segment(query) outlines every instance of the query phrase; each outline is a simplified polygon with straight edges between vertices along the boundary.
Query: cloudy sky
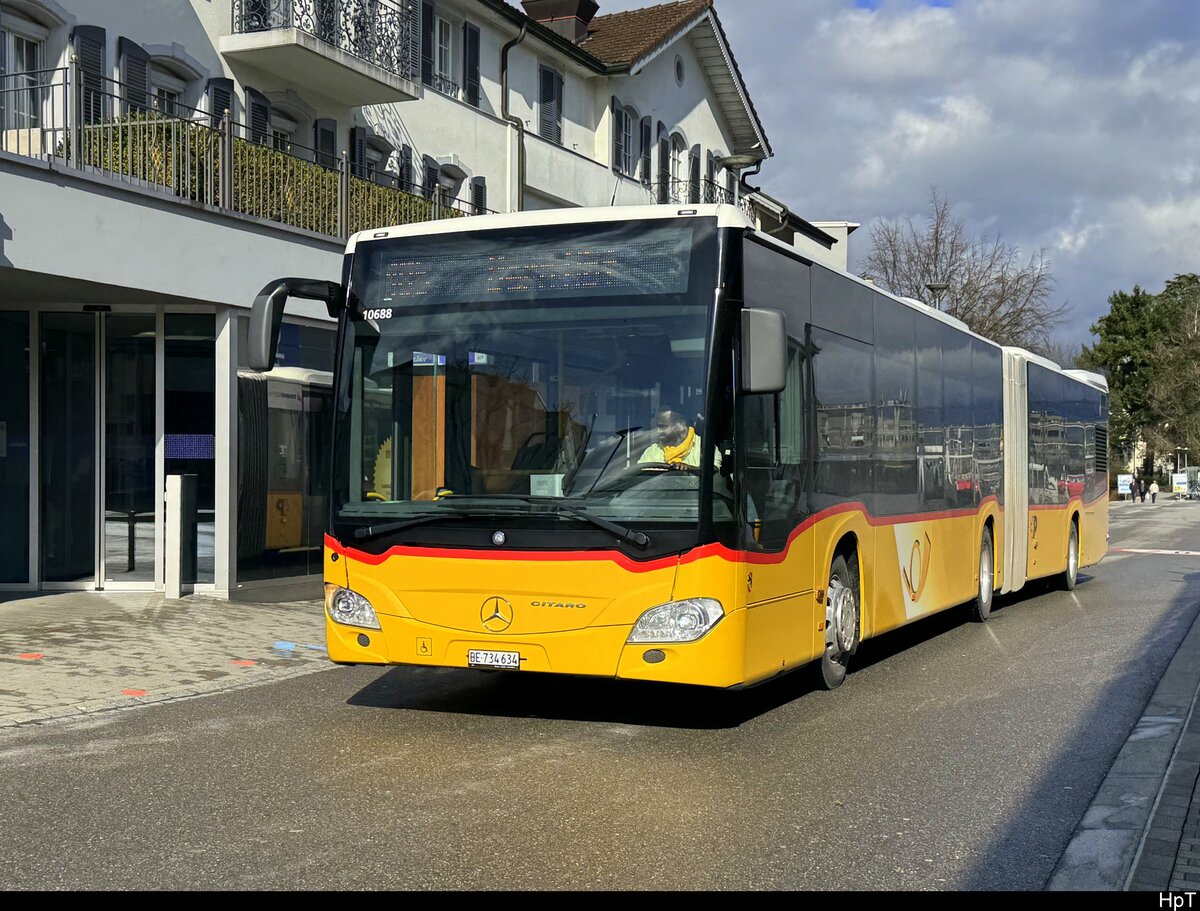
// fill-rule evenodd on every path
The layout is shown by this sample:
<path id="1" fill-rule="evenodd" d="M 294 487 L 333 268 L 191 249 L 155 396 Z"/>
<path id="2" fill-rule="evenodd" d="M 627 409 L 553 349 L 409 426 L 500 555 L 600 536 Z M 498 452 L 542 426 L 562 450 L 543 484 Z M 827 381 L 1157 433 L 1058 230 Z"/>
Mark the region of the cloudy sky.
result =
<path id="1" fill-rule="evenodd" d="M 1073 308 L 1059 334 L 1064 342 L 1087 342 L 1090 323 L 1107 311 L 1107 296 L 1137 284 L 1156 292 L 1175 273 L 1200 271 L 1200 0 L 716 0 L 716 7 L 776 154 L 763 168 L 762 187 L 809 220 L 849 220 L 863 223 L 850 242 L 851 268 L 868 251 L 870 223 L 877 218 L 922 217 L 932 184 L 955 204 L 955 212 L 976 234 L 995 234 L 1027 254 L 1044 247 L 1057 283 L 1056 296 Z M 601 13 L 652 5 L 648 0 L 600 0 Z"/>

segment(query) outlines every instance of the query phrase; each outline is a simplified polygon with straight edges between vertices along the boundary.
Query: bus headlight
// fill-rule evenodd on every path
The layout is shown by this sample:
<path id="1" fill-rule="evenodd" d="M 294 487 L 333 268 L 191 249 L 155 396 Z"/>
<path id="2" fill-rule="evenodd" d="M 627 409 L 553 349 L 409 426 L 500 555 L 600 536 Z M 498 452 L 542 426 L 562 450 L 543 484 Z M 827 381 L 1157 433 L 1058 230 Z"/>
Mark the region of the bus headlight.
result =
<path id="1" fill-rule="evenodd" d="M 703 598 L 693 598 L 668 603 L 651 608 L 639 617 L 628 638 L 628 642 L 684 642 L 693 641 L 702 637 L 715 626 L 724 615 L 723 607 L 718 600 Z"/>
<path id="2" fill-rule="evenodd" d="M 377 629 L 382 629 L 372 604 L 364 597 L 352 590 L 333 585 L 326 585 L 326 610 L 333 621 L 343 625 Z"/>

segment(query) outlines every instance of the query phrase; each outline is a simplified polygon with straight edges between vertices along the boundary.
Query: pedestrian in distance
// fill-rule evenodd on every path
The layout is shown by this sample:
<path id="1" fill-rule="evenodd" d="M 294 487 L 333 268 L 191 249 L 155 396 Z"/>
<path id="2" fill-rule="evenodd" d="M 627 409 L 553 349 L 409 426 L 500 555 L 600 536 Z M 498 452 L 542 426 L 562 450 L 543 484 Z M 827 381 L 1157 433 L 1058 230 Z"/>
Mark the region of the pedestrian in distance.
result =
<path id="1" fill-rule="evenodd" d="M 1154 504 L 1156 501 L 1157 494 L 1159 493 L 1159 487 L 1156 481 L 1153 481 L 1150 486 L 1151 503 Z"/>
<path id="2" fill-rule="evenodd" d="M 1145 503 L 1148 492 L 1148 488 L 1145 480 L 1144 479 L 1139 482 L 1140 499 L 1142 503 Z"/>

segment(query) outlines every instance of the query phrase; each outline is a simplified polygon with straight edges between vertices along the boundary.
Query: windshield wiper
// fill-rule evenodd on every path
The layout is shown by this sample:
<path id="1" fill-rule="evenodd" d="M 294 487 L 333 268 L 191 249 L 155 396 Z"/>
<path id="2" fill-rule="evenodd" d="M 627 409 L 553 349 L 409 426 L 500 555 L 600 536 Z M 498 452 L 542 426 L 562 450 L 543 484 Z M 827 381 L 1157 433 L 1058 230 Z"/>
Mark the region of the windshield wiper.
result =
<path id="1" fill-rule="evenodd" d="M 453 509 L 455 510 L 434 514 L 428 514 L 410 519 L 377 525 L 356 528 L 351 534 L 357 541 L 365 541 L 413 527 L 443 520 L 485 516 L 495 516 L 500 511 L 494 510 L 475 510 Z M 506 510 L 499 514 L 511 514 L 512 510 Z"/>
<path id="2" fill-rule="evenodd" d="M 565 503 L 554 498 L 517 494 L 484 494 L 480 495 L 449 495 L 442 499 L 477 498 L 525 501 L 532 504 L 550 506 L 555 513 L 567 512 L 611 534 L 623 543 L 629 543 L 640 548 L 646 548 L 652 541 L 645 533 L 609 521 L 593 515 L 580 507 Z"/>

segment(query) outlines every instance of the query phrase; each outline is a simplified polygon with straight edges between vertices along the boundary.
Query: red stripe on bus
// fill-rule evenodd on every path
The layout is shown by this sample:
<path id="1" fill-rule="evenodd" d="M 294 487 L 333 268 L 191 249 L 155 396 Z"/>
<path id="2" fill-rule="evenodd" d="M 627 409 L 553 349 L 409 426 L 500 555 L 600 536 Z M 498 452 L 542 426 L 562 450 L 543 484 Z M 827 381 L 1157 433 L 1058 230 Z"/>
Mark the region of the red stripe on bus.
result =
<path id="1" fill-rule="evenodd" d="M 681 555 L 673 555 L 643 562 L 634 560 L 622 552 L 613 550 L 587 550 L 565 551 L 533 550 L 484 551 L 476 549 L 423 547 L 396 545 L 380 554 L 370 554 L 342 544 L 329 535 L 325 534 L 325 545 L 333 552 L 370 565 L 379 565 L 390 558 L 403 556 L 457 559 L 552 562 L 611 561 L 630 572 L 648 572 L 666 568 L 675 564 L 691 563 L 712 556 L 735 562 L 739 560 L 760 565 L 785 562 L 794 541 L 807 530 L 820 521 L 839 514 L 850 512 L 861 513 L 871 527 L 879 527 L 942 519 L 978 516 L 989 504 L 998 502 L 995 496 L 989 496 L 976 508 L 881 517 L 872 517 L 861 502 L 855 501 L 832 506 L 807 518 L 791 531 L 782 549 L 778 552 L 760 553 L 736 550 L 716 542 L 696 547 Z"/>

